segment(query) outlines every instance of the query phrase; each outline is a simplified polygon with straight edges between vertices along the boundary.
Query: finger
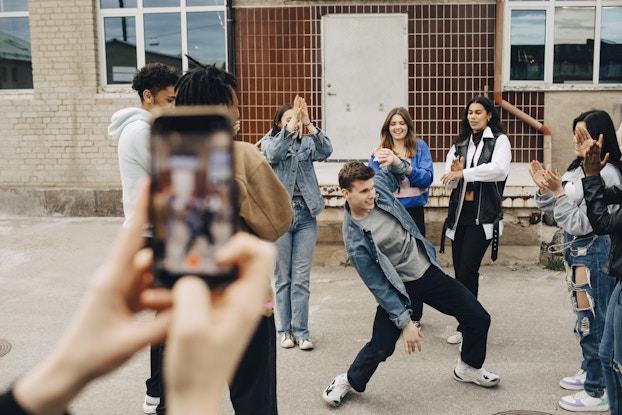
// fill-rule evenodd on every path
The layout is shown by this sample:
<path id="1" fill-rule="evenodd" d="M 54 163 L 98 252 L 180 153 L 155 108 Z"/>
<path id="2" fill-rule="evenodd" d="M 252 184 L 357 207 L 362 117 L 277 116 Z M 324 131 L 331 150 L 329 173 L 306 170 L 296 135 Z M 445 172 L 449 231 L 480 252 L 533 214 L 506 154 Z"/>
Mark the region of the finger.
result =
<path id="1" fill-rule="evenodd" d="M 173 298 L 171 289 L 157 288 L 151 288 L 153 289 L 148 289 L 142 292 L 139 298 L 140 303 L 144 308 L 148 309 L 157 310 L 161 310 L 172 307 L 173 303 Z"/>
<path id="2" fill-rule="evenodd" d="M 173 302 L 174 306 L 172 310 L 172 324 L 169 337 L 191 335 L 207 328 L 212 309 L 209 296 L 210 291 L 205 282 L 197 277 L 183 277 L 177 281 L 173 288 L 172 293 Z"/>
<path id="3" fill-rule="evenodd" d="M 599 137 L 598 142 L 598 146 L 601 147 L 602 147 L 603 143 L 603 134 L 600 134 Z"/>
<path id="4" fill-rule="evenodd" d="M 608 154 L 607 152 L 603 158 L 602 162 L 600 163 L 602 168 L 603 167 L 607 164 L 607 163 L 609 159 L 610 154 L 608 151 Z"/>
<path id="5" fill-rule="evenodd" d="M 156 314 L 155 319 L 146 321 L 135 321 L 127 325 L 120 330 L 119 339 L 123 339 L 123 343 L 128 353 L 128 357 L 150 344 L 159 343 L 165 339 L 167 331 L 171 323 L 171 313 L 169 309 Z"/>

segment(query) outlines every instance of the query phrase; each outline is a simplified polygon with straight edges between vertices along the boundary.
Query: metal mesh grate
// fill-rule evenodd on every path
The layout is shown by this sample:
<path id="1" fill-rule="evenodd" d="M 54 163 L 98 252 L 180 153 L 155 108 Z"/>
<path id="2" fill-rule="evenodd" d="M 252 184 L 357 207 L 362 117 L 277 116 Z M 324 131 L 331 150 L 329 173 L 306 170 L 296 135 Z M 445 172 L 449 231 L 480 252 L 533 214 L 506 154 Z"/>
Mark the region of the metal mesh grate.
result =
<path id="1" fill-rule="evenodd" d="M 512 410 L 510 411 L 506 411 L 493 414 L 494 415 L 551 415 L 553 414 L 538 411 L 522 410 Z"/>
<path id="2" fill-rule="evenodd" d="M 4 355 L 8 354 L 11 349 L 12 346 L 11 345 L 8 341 L 1 339 L 0 340 L 0 357 L 4 356 Z"/>

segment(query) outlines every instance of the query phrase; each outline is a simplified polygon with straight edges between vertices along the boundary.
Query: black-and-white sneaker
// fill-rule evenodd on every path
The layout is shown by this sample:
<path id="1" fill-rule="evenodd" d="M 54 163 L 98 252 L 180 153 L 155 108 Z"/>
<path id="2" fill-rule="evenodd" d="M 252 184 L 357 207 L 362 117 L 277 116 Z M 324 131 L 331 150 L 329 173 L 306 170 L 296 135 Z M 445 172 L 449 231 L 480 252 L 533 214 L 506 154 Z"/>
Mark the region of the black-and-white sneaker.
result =
<path id="1" fill-rule="evenodd" d="M 348 381 L 346 372 L 335 377 L 329 385 L 324 391 L 322 395 L 324 401 L 333 406 L 338 406 L 342 401 L 343 397 L 353 390 Z"/>
<path id="2" fill-rule="evenodd" d="M 476 384 L 483 387 L 494 387 L 501 381 L 499 376 L 486 370 L 483 367 L 479 369 L 474 368 L 465 363 L 460 358 L 454 370 L 454 377 L 457 381 Z"/>
<path id="3" fill-rule="evenodd" d="M 290 332 L 285 332 L 282 336 L 280 342 L 281 347 L 284 348 L 293 348 L 295 344 L 295 340 L 293 336 Z"/>

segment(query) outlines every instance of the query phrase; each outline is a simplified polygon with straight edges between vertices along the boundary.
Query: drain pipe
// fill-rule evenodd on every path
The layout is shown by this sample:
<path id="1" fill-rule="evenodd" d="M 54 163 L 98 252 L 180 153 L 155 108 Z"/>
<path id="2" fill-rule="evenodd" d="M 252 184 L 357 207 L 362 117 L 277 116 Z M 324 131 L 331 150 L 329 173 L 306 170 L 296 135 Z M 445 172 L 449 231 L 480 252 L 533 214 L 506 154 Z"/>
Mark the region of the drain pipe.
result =
<path id="1" fill-rule="evenodd" d="M 233 0 L 227 0 L 226 5 L 226 14 L 227 36 L 227 71 L 233 74 L 235 70 L 234 64 L 235 65 L 234 37 Z"/>
<path id="2" fill-rule="evenodd" d="M 494 77 L 494 101 L 503 109 L 539 131 L 544 135 L 543 140 L 543 161 L 545 167 L 552 163 L 552 137 L 550 129 L 546 126 L 529 115 L 503 99 L 501 90 L 502 80 L 503 38 L 504 6 L 505 0 L 496 0 L 495 39 L 494 62 L 495 60 Z"/>

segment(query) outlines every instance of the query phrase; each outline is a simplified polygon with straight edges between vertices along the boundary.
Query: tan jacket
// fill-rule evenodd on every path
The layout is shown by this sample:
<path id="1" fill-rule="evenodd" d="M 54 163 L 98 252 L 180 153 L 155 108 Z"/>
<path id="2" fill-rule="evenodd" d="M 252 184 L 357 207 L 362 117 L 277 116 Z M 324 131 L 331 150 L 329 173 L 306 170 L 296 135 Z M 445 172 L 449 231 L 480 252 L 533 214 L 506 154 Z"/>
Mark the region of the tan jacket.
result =
<path id="1" fill-rule="evenodd" d="M 234 177 L 237 202 L 239 210 L 239 216 L 238 229 L 255 235 L 262 239 L 274 242 L 282 235 L 288 231 L 293 217 L 293 211 L 289 194 L 272 169 L 256 147 L 249 143 L 235 141 L 233 146 L 234 158 Z M 272 283 L 268 280 L 267 289 L 267 302 L 273 299 Z M 265 310 L 269 316 L 272 311 Z"/>

